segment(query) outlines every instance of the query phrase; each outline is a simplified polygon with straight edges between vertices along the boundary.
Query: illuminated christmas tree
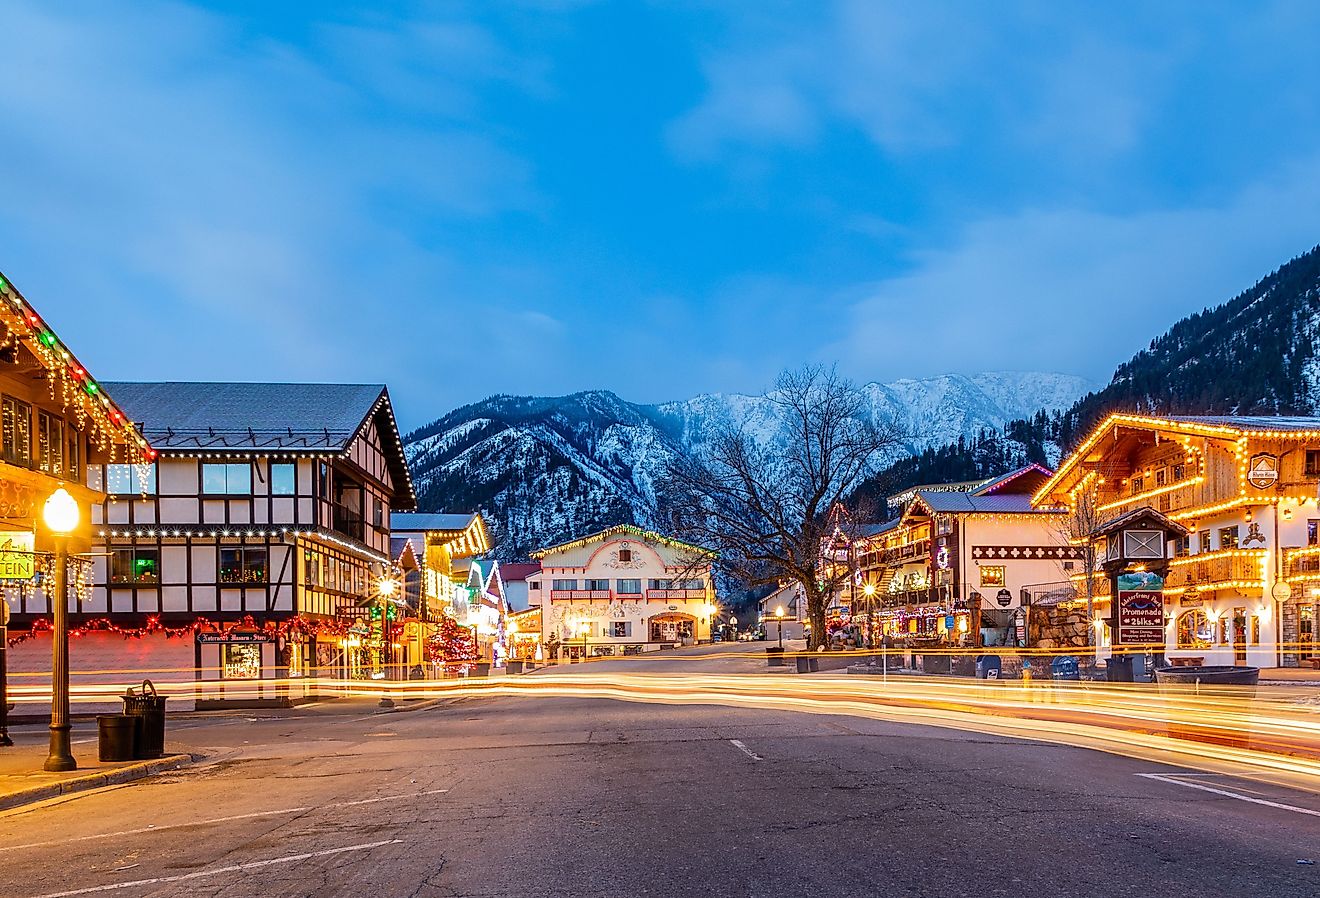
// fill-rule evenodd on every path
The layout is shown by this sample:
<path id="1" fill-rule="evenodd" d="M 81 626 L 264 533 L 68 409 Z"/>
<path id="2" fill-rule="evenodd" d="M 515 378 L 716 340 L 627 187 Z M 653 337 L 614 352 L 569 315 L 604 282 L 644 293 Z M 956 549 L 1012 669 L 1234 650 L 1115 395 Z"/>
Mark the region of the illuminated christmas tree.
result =
<path id="1" fill-rule="evenodd" d="M 436 632 L 426 640 L 426 656 L 428 661 L 454 665 L 477 660 L 477 645 L 471 631 L 459 625 L 457 621 L 447 615 L 442 615 Z"/>

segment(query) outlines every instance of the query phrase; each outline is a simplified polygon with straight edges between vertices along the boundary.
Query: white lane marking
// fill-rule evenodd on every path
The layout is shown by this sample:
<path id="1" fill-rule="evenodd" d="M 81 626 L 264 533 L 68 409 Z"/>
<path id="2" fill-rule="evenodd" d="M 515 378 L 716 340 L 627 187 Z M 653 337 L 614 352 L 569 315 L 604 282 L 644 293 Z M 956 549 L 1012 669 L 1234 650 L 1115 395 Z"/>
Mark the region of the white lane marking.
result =
<path id="1" fill-rule="evenodd" d="M 109 833 L 102 833 L 70 838 L 8 846 L 5 850 L 15 850 L 42 847 L 164 831 L 172 829 L 207 825 L 273 816 L 347 807 L 354 807 L 375 803 L 418 798 L 431 795 L 447 793 L 449 789 L 435 789 L 415 793 L 394 795 L 314 806 L 300 806 L 171 824 L 145 827 Z"/>
<path id="2" fill-rule="evenodd" d="M 1151 773 L 1140 773 L 1136 776 L 1160 781 L 1264 806 L 1312 816 L 1320 817 L 1320 811 L 1281 803 L 1254 797 L 1223 789 L 1216 788 L 1199 783 L 1185 782 L 1171 776 Z"/>
<path id="3" fill-rule="evenodd" d="M 74 896 L 111 891 L 150 885 L 181 882 L 234 872 L 238 872 L 354 851 L 368 850 L 392 844 L 401 844 L 402 840 L 392 839 L 288 856 L 177 875 L 109 884 L 42 895 L 37 898 L 70 898 Z"/>
<path id="4" fill-rule="evenodd" d="M 730 739 L 729 742 L 752 759 L 758 761 L 764 760 L 760 756 L 749 749 L 741 740 L 735 739 Z"/>

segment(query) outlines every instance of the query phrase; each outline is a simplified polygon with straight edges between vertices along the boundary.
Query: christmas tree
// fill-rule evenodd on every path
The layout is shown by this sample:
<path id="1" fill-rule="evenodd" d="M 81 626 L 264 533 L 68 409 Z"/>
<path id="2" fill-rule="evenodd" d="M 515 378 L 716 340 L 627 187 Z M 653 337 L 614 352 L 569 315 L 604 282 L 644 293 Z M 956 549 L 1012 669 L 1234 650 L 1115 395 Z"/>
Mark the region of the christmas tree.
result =
<path id="1" fill-rule="evenodd" d="M 426 654 L 428 661 L 443 663 L 449 666 L 475 661 L 477 657 L 477 645 L 471 631 L 459 625 L 456 620 L 446 615 L 442 615 L 436 632 L 426 640 Z"/>

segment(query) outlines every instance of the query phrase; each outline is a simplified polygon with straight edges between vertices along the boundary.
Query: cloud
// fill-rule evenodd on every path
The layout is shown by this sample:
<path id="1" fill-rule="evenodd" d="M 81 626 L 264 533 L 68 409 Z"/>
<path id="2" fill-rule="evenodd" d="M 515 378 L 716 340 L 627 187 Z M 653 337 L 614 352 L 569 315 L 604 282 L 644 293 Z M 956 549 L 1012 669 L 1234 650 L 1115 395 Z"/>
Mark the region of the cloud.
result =
<path id="1" fill-rule="evenodd" d="M 855 297 L 841 337 L 827 351 L 843 359 L 848 369 L 870 377 L 883 364 L 886 375 L 1029 368 L 1073 372 L 1106 381 L 1115 367 L 1185 314 L 1224 302 L 1293 256 L 1320 242 L 1320 155 L 1292 165 L 1213 204 L 1121 215 L 1071 209 L 1032 209 L 970 222 L 946 247 L 915 252 L 906 273 L 853 289 Z"/>

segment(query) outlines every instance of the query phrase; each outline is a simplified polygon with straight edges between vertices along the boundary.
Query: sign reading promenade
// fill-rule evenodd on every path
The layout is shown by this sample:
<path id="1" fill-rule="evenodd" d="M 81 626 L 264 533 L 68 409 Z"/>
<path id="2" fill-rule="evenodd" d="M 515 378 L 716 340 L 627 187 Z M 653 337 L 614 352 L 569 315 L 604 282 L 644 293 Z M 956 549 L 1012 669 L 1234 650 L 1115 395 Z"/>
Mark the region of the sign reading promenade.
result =
<path id="1" fill-rule="evenodd" d="M 1163 645 L 1165 640 L 1163 597 L 1163 578 L 1152 572 L 1132 572 L 1120 574 L 1117 579 L 1117 623 L 1112 642 L 1117 646 L 1127 646 L 1156 644 Z"/>

